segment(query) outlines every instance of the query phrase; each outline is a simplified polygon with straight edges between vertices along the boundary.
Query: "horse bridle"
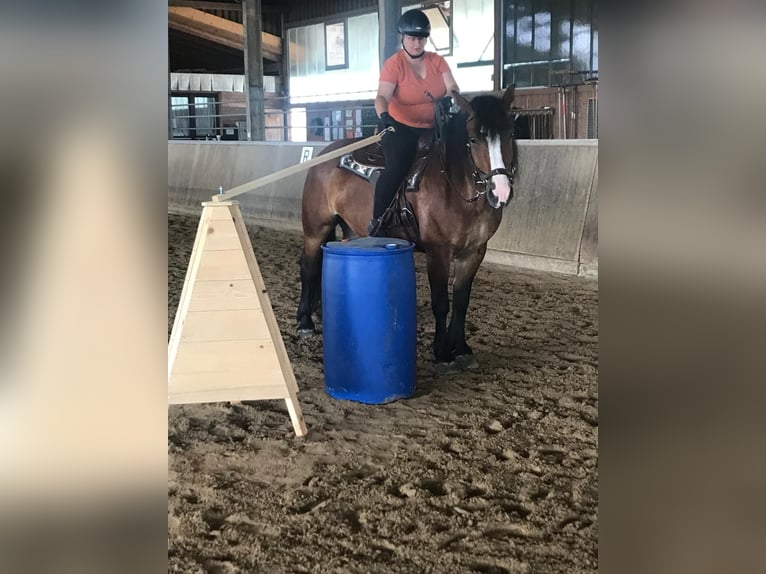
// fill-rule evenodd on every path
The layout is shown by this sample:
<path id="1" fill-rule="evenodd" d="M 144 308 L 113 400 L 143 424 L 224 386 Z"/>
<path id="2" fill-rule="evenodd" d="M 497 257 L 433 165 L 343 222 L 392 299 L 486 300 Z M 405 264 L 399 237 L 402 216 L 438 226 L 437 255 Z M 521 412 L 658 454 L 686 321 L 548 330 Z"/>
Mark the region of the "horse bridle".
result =
<path id="1" fill-rule="evenodd" d="M 512 187 L 514 180 L 514 175 L 517 169 L 516 165 L 512 165 L 510 171 L 504 167 L 492 169 L 489 173 L 483 171 L 477 166 L 473 156 L 471 146 L 476 143 L 476 138 L 470 137 L 466 144 L 465 143 L 472 166 L 472 175 L 476 193 L 472 198 L 467 199 L 455 188 L 444 167 L 442 158 L 442 172 L 445 176 L 451 189 L 462 199 L 467 203 L 476 201 L 495 186 L 491 179 L 496 175 L 506 175 Z M 472 114 L 466 121 L 466 125 L 477 118 Z M 477 189 L 480 185 L 482 189 Z"/>

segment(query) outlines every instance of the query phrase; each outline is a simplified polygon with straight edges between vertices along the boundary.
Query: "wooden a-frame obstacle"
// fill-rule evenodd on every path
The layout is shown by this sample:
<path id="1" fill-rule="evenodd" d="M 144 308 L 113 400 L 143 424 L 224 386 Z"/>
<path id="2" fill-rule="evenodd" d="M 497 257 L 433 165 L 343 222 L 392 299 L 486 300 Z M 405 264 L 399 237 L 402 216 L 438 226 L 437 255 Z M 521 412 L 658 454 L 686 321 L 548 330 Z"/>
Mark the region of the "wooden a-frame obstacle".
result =
<path id="1" fill-rule="evenodd" d="M 203 209 L 175 318 L 168 349 L 168 403 L 173 404 L 252 400 L 285 399 L 295 434 L 302 437 L 307 431 L 297 397 L 298 387 L 237 201 L 230 201 L 234 197 L 380 140 L 387 130 L 378 134 L 305 162 L 231 189 L 227 193 L 213 196 L 212 201 L 202 203 Z"/>

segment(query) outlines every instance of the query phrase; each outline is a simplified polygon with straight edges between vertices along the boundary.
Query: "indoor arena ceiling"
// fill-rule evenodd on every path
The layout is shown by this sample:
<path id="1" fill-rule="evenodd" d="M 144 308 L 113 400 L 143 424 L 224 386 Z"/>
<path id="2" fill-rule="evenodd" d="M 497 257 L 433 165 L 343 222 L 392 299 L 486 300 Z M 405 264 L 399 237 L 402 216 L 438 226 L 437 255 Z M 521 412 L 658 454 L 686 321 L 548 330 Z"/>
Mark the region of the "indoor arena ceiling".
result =
<path id="1" fill-rule="evenodd" d="M 244 74 L 242 18 L 242 2 L 227 0 L 217 1 L 213 0 L 201 2 L 184 0 L 168 0 L 168 43 L 170 71 Z M 263 32 L 264 74 L 278 74 L 281 60 L 281 40 L 278 36 L 282 10 L 287 3 L 279 0 L 262 0 Z"/>
<path id="2" fill-rule="evenodd" d="M 192 72 L 244 74 L 244 58 L 241 44 L 242 0 L 168 0 L 169 56 L 170 70 L 174 72 Z M 264 73 L 268 75 L 280 75 L 281 44 L 282 26 L 297 22 L 320 21 L 334 15 L 376 10 L 378 6 L 378 0 L 261 0 L 264 60 Z"/>

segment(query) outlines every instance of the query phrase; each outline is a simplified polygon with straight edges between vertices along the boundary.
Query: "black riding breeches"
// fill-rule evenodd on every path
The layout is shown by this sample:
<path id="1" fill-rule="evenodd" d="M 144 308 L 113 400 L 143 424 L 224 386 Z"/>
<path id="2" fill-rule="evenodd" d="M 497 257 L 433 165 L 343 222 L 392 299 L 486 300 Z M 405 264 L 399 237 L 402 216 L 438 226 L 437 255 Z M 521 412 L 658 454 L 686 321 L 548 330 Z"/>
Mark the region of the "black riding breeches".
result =
<path id="1" fill-rule="evenodd" d="M 397 122 L 395 127 L 396 131 L 385 135 L 381 141 L 385 159 L 385 167 L 382 171 L 376 184 L 373 212 L 373 219 L 379 218 L 390 204 L 398 188 L 406 176 L 414 160 L 419 137 L 429 130 L 421 128 L 415 128 Z"/>

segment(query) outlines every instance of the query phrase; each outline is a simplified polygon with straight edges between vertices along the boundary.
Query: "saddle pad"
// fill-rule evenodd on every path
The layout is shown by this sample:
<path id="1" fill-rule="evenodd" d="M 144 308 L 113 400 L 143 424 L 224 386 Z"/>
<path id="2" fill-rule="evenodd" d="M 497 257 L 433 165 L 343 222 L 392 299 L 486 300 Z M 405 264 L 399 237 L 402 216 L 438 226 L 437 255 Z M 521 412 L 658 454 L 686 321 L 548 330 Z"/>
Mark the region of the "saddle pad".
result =
<path id="1" fill-rule="evenodd" d="M 363 166 L 385 168 L 385 163 L 382 146 L 379 141 L 351 152 L 352 159 Z M 429 154 L 433 147 L 433 131 L 429 130 L 419 138 L 414 159 L 414 163 L 421 159 Z"/>

